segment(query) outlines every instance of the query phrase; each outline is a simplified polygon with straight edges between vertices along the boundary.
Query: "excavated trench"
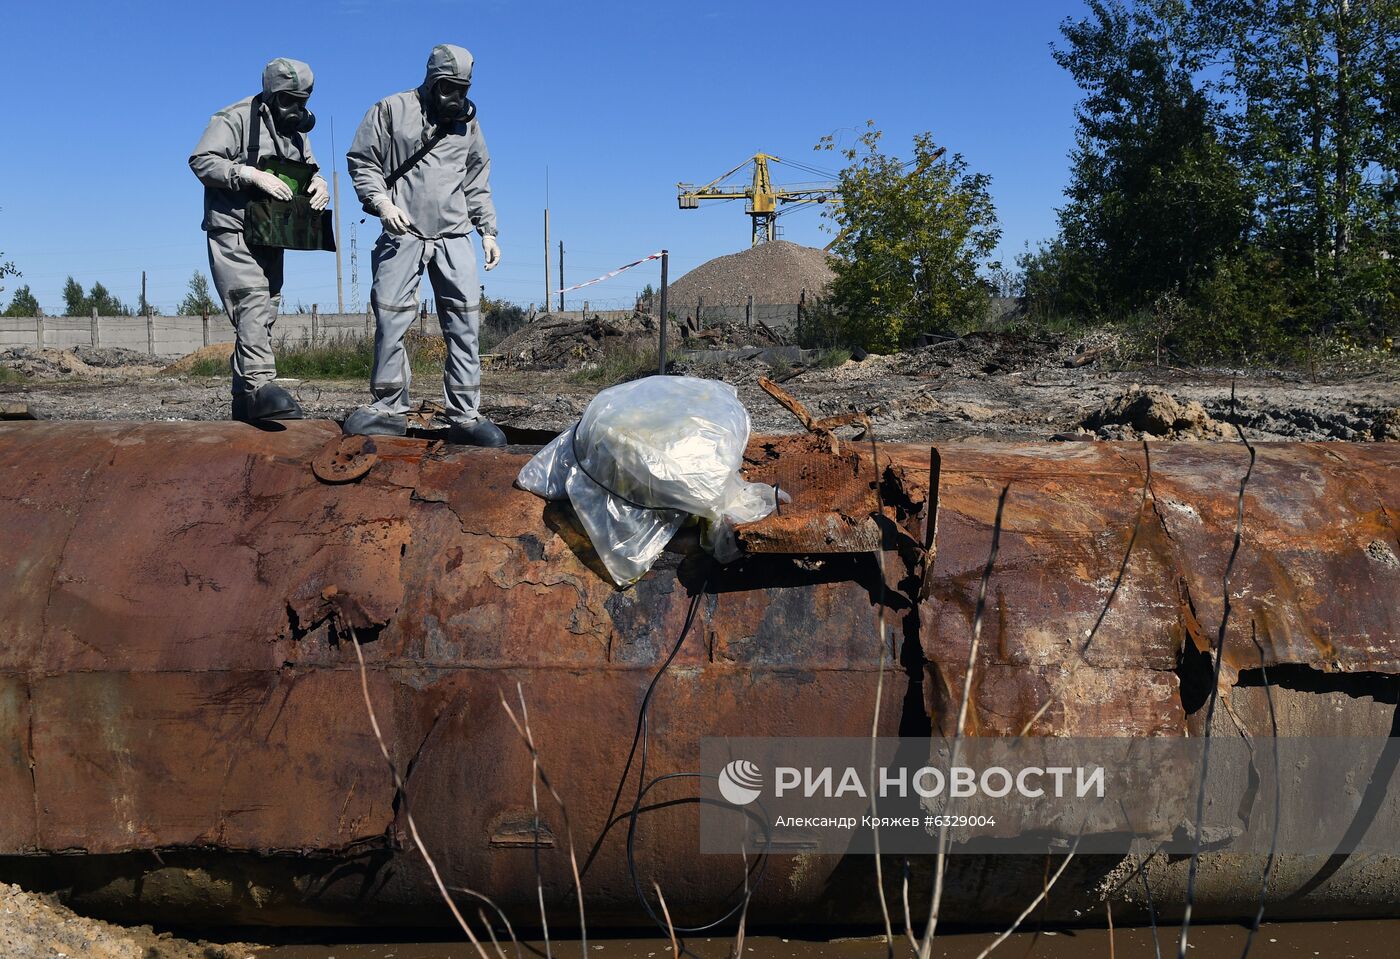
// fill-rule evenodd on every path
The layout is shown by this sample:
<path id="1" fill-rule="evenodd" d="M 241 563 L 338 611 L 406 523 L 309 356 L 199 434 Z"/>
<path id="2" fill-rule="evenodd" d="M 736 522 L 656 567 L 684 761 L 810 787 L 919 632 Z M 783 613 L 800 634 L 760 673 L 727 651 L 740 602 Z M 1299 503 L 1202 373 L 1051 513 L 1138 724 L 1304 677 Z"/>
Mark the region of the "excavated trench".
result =
<path id="1" fill-rule="evenodd" d="M 895 637 L 877 724 L 882 736 L 952 732 L 999 497 L 1007 491 L 965 732 L 987 736 L 1200 736 L 1212 680 L 1208 651 L 1223 614 L 1222 586 L 1248 454 L 1244 446 L 1124 443 L 879 445 L 815 435 L 754 438 L 745 463 L 749 479 L 781 485 L 794 503 L 739 532 L 745 558 L 718 569 L 683 534 L 649 574 L 628 589 L 614 588 L 569 511 L 512 487 L 530 449 L 464 450 L 416 439 L 379 439 L 371 456 L 340 447 L 335 423 L 304 421 L 266 432 L 233 423 L 0 423 L 0 517 L 9 561 L 0 572 L 0 793 L 17 799 L 0 807 L 0 878 L 59 892 L 81 909 L 117 918 L 219 923 L 433 923 L 447 918 L 431 878 L 406 838 L 405 801 L 386 769 L 364 711 L 352 635 L 362 643 L 378 719 L 422 833 L 450 885 L 471 887 L 515 914 L 535 910 L 537 858 L 556 923 L 576 921 L 564 820 L 550 807 L 535 832 L 529 756 L 500 702 L 521 684 L 542 763 L 567 806 L 581 855 L 603 830 L 650 681 L 671 652 L 697 593 L 696 623 L 660 682 L 649 711 L 649 768 L 658 775 L 694 768 L 702 735 L 869 736 L 881 659 L 877 607 Z M 1284 735 L 1400 735 L 1400 446 L 1264 443 L 1242 498 L 1245 518 L 1225 639 L 1218 732 L 1267 733 L 1271 697 Z M 731 857 L 699 855 L 695 788 L 680 779 L 661 788 L 639 831 L 638 869 L 664 888 L 678 922 L 713 918 L 732 905 L 743 874 Z M 880 916 L 870 857 L 773 856 L 750 909 L 750 922 L 868 923 Z M 1270 899 L 1296 918 L 1387 915 L 1400 897 L 1400 860 L 1374 856 L 1284 857 L 1275 868 Z M 1122 921 L 1147 918 L 1146 889 L 1160 917 L 1180 912 L 1188 864 L 1180 858 L 1077 857 L 1046 907 L 1050 921 L 1090 921 L 1108 897 Z M 1042 889 L 1045 857 L 952 856 L 945 913 L 991 923 L 1014 915 Z M 1262 860 L 1218 854 L 1205 857 L 1195 893 L 1197 919 L 1253 917 Z M 584 878 L 590 924 L 641 922 L 620 828 L 611 830 Z M 911 895 L 926 895 L 930 864 L 910 862 Z"/>

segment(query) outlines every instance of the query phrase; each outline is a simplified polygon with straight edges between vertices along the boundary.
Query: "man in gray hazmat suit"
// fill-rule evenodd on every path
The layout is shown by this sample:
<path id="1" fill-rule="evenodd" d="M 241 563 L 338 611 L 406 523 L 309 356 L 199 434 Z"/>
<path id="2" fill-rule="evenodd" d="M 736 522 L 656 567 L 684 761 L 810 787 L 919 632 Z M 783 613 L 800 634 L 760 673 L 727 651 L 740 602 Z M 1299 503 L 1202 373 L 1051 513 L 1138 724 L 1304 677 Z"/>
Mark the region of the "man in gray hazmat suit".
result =
<path id="1" fill-rule="evenodd" d="M 346 433 L 403 435 L 406 431 L 411 376 L 403 339 L 415 318 L 422 275 L 428 271 L 446 346 L 443 395 L 451 442 L 483 446 L 505 446 L 504 433 L 479 413 L 480 373 L 478 349 L 479 285 L 470 232 L 480 233 L 486 271 L 500 263 L 495 210 L 489 186 L 490 158 L 468 94 L 473 68 L 473 56 L 461 47 L 442 43 L 431 50 L 424 81 L 417 89 L 388 96 L 371 107 L 359 127 L 347 155 L 347 168 L 365 211 L 380 218 L 384 229 L 372 252 L 373 289 L 371 299 L 376 321 L 375 355 L 371 380 L 372 403 L 353 412 L 343 424 Z"/>
<path id="2" fill-rule="evenodd" d="M 278 57 L 264 67 L 261 94 L 245 98 L 215 113 L 188 162 L 205 189 L 205 212 L 202 226 L 207 234 L 210 265 L 214 283 L 237 335 L 232 356 L 232 419 L 247 421 L 302 418 L 300 405 L 286 390 L 272 382 L 276 374 L 271 332 L 278 313 L 283 276 L 283 249 L 245 243 L 244 220 L 247 203 L 258 196 L 290 201 L 293 192 L 281 179 L 257 166 L 264 158 L 275 157 L 315 164 L 307 134 L 316 121 L 307 107 L 314 79 L 307 63 Z M 326 209 L 330 191 L 319 173 L 311 180 L 310 199 L 313 210 Z"/>

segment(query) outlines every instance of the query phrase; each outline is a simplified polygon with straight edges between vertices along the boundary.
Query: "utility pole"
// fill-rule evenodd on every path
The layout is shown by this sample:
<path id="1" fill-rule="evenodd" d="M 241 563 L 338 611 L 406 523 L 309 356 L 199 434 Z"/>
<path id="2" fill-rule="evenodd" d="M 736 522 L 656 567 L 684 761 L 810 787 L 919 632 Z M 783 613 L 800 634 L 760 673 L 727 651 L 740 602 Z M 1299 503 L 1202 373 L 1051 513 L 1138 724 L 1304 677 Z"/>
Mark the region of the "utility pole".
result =
<path id="1" fill-rule="evenodd" d="M 562 241 L 559 241 L 559 309 L 561 313 L 565 310 L 564 291 L 564 245 Z"/>
<path id="2" fill-rule="evenodd" d="M 141 283 L 141 309 L 144 315 L 151 313 L 147 297 L 147 274 L 143 269 Z"/>
<path id="3" fill-rule="evenodd" d="M 668 275 L 669 251 L 663 248 L 661 258 L 660 314 L 659 321 L 659 375 L 665 375 L 667 364 L 667 345 Z"/>
<path id="4" fill-rule="evenodd" d="M 544 279 L 545 283 L 544 294 L 544 312 L 548 312 L 551 299 L 550 278 L 550 234 L 549 209 L 547 205 L 544 210 Z"/>
<path id="5" fill-rule="evenodd" d="M 361 303 L 358 280 L 357 223 L 352 219 L 350 248 L 351 294 L 352 308 L 355 313 L 359 311 Z"/>
<path id="6" fill-rule="evenodd" d="M 337 312 L 341 314 L 345 312 L 344 303 L 342 270 L 342 252 L 340 207 L 338 185 L 338 166 L 335 159 L 336 153 L 334 131 L 334 121 L 332 117 L 331 122 L 331 139 L 332 145 L 334 222 L 337 296 Z"/>

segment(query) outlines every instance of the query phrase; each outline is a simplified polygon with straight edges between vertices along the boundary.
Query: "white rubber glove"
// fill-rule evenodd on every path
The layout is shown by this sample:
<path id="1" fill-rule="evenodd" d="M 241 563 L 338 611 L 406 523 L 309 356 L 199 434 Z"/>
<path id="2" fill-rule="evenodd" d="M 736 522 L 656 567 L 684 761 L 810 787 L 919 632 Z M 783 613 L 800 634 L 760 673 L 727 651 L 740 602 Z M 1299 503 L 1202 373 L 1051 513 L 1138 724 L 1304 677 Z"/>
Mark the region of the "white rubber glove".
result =
<path id="1" fill-rule="evenodd" d="M 248 165 L 244 165 L 239 168 L 239 177 L 244 185 L 253 187 L 275 199 L 284 201 L 292 199 L 292 191 L 285 183 L 273 174 L 260 170 Z"/>
<path id="2" fill-rule="evenodd" d="M 310 204 L 313 210 L 319 211 L 327 208 L 330 200 L 330 194 L 328 185 L 322 176 L 317 175 L 312 180 L 309 189 Z"/>
<path id="3" fill-rule="evenodd" d="M 482 235 L 481 242 L 485 261 L 484 268 L 488 271 L 492 270 L 500 263 L 501 253 L 496 237 L 492 235 Z"/>
<path id="4" fill-rule="evenodd" d="M 375 205 L 375 212 L 380 218 L 385 230 L 395 235 L 403 235 L 414 225 L 406 212 L 397 206 L 385 196 L 380 198 Z"/>

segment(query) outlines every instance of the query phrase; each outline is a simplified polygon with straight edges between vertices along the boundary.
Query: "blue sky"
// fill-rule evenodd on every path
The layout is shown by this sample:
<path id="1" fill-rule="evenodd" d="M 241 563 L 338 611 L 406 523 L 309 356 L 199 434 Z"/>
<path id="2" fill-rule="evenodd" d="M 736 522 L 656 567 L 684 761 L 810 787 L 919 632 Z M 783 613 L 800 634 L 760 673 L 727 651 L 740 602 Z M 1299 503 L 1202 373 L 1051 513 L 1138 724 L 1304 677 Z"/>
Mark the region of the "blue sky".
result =
<path id="1" fill-rule="evenodd" d="M 472 94 L 491 152 L 504 264 L 484 277 L 488 294 L 526 304 L 544 295 L 542 213 L 549 170 L 552 236 L 566 244 L 566 282 L 576 283 L 664 246 L 672 250 L 672 276 L 749 244 L 749 224 L 738 202 L 677 210 L 676 182 L 706 182 L 758 150 L 832 169 L 839 160 L 811 149 L 825 133 L 849 141 L 869 118 L 885 131 L 889 151 L 907 155 L 912 134 L 925 130 L 991 178 L 1007 258 L 1051 234 L 1067 173 L 1077 90 L 1049 56 L 1060 19 L 1082 14 L 1079 1 L 893 2 L 528 3 L 505 0 L 344 0 L 229 4 L 52 2 L 9 4 L 0 85 L 5 92 L 0 160 L 0 251 L 25 273 L 5 286 L 30 285 L 47 313 L 62 313 L 59 291 L 70 272 L 86 286 L 99 280 L 133 306 L 145 268 L 154 305 L 168 310 L 181 298 L 192 270 L 208 268 L 200 220 L 202 190 L 185 163 L 212 111 L 258 90 L 261 66 L 274 55 L 306 59 L 316 72 L 314 149 L 329 167 L 333 121 L 340 178 L 346 302 L 350 303 L 349 242 L 352 222 L 359 229 L 361 302 L 368 302 L 369 252 L 379 224 L 361 212 L 343 169 L 343 154 L 365 110 L 380 97 L 418 85 L 431 45 L 449 41 L 469 47 L 478 58 Z M 289 253 L 284 296 L 291 303 L 335 305 L 335 266 L 332 254 Z M 658 276 L 652 264 L 573 296 L 599 304 L 625 299 Z M 815 209 L 784 217 L 785 239 L 818 246 L 830 240 Z M 812 179 L 779 169 L 778 182 Z"/>

